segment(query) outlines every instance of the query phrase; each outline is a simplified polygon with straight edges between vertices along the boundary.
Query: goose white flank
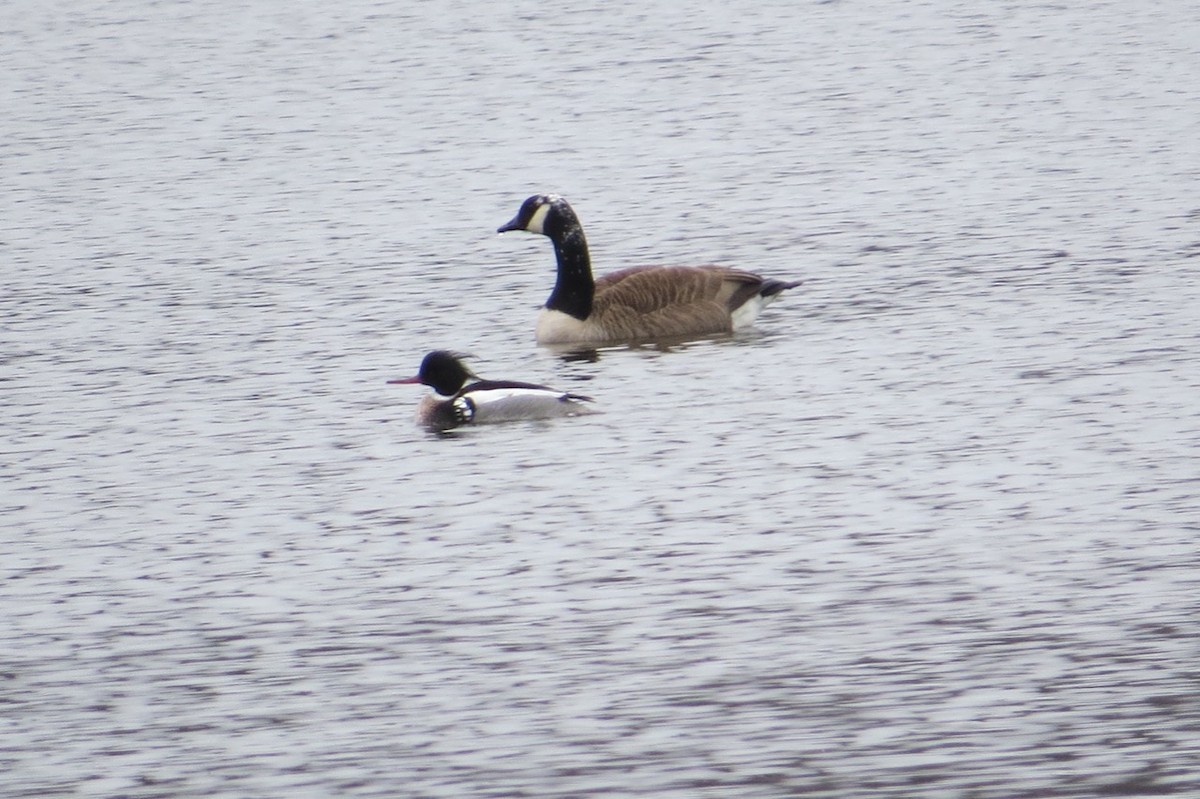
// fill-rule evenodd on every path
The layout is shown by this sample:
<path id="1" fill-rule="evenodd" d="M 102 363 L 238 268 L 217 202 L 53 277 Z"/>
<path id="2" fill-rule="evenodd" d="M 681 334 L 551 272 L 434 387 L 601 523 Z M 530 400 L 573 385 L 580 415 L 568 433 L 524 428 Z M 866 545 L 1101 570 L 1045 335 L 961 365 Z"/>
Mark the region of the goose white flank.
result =
<path id="1" fill-rule="evenodd" d="M 642 266 L 623 269 L 594 280 L 586 238 L 577 216 L 565 198 L 547 193 L 526 198 L 516 216 L 497 230 L 501 232 L 520 230 L 541 234 L 552 240 L 557 260 L 557 282 L 537 320 L 536 339 L 539 344 L 579 344 L 642 341 L 726 333 L 752 325 L 762 309 L 782 292 L 799 285 L 799 281 L 783 281 L 732 268 L 717 266 Z"/>
<path id="2" fill-rule="evenodd" d="M 412 377 L 387 381 L 393 384 L 421 384 L 431 387 L 434 393 L 423 398 L 418 407 L 416 418 L 418 423 L 434 430 L 443 431 L 466 425 L 556 418 L 591 414 L 600 412 L 587 404 L 593 398 L 530 383 L 505 380 L 482 380 L 464 364 L 461 355 L 443 350 L 429 352 L 423 359 L 417 374 Z"/>

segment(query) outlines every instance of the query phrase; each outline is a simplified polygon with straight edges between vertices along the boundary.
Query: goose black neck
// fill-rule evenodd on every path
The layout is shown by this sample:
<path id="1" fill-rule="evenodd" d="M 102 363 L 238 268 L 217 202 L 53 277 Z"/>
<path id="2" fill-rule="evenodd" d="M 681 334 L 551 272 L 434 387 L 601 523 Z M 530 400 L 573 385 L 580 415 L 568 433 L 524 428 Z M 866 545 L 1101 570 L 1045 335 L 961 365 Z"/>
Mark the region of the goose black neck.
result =
<path id="1" fill-rule="evenodd" d="M 595 287 L 590 265 L 590 257 L 582 227 L 576 222 L 565 225 L 563 229 L 550 232 L 557 260 L 557 277 L 555 287 L 546 304 L 547 309 L 563 312 L 577 319 L 584 320 L 591 314 Z"/>

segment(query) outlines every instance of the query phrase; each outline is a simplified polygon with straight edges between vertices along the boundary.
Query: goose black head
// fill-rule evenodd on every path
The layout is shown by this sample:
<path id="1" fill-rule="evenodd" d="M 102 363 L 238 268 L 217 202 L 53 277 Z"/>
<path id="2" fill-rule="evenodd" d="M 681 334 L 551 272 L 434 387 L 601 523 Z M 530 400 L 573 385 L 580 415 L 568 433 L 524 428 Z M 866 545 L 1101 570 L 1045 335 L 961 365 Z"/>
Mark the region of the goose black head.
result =
<path id="1" fill-rule="evenodd" d="M 529 197 L 524 201 L 515 217 L 507 223 L 498 228 L 498 233 L 516 230 L 521 230 L 545 235 L 555 240 L 560 240 L 579 227 L 579 222 L 573 210 L 563 197 L 553 194 L 540 194 Z"/>

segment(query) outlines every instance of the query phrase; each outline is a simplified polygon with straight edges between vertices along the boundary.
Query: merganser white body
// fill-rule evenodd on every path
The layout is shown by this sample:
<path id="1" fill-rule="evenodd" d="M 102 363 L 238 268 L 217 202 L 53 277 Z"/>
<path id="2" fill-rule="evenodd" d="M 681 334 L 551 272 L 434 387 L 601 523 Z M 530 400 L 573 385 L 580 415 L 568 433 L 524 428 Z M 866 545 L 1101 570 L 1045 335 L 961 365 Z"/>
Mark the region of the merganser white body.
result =
<path id="1" fill-rule="evenodd" d="M 647 266 L 626 268 L 594 280 L 587 245 L 581 224 L 571 206 L 560 196 L 551 194 L 528 197 L 512 220 L 498 228 L 498 232 L 521 230 L 548 236 L 555 247 L 558 280 L 537 321 L 536 340 L 542 344 L 590 344 L 657 340 L 725 333 L 753 324 L 761 310 L 783 291 L 799 285 L 799 281 L 780 281 L 741 270 L 717 266 Z"/>
<path id="2" fill-rule="evenodd" d="M 440 431 L 466 425 L 555 418 L 590 414 L 599 412 L 584 403 L 593 401 L 588 397 L 530 383 L 502 380 L 482 380 L 463 364 L 460 356 L 449 351 L 437 350 L 426 354 L 416 376 L 388 381 L 393 384 L 423 384 L 431 387 L 435 393 L 424 397 L 418 407 L 416 418 L 418 424 Z"/>

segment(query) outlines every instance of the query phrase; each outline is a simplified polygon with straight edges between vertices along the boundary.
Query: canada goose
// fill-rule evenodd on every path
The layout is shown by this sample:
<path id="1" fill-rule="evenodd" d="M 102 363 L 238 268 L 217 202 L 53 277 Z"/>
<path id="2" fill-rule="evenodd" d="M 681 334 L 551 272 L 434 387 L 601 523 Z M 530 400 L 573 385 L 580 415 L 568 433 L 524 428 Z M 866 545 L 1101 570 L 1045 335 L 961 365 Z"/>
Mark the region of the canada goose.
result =
<path id="1" fill-rule="evenodd" d="M 559 391 L 544 386 L 521 382 L 479 380 L 475 374 L 464 365 L 459 355 L 445 350 L 437 350 L 429 353 L 423 358 L 417 374 L 409 378 L 390 380 L 391 384 L 423 384 L 432 387 L 436 394 L 425 396 L 417 408 L 417 424 L 441 431 L 467 424 L 479 424 L 581 415 L 599 412 L 583 403 L 592 401 L 590 397 Z"/>
<path id="2" fill-rule="evenodd" d="M 554 244 L 557 261 L 557 282 L 537 321 L 536 340 L 542 344 L 569 344 L 619 342 L 695 336 L 727 332 L 752 324 L 761 309 L 783 291 L 800 284 L 767 278 L 741 270 L 717 266 L 649 266 L 626 268 L 593 280 L 586 238 L 576 214 L 564 198 L 553 194 L 528 197 L 512 220 L 498 228 L 499 233 L 518 229 L 548 236 Z"/>

